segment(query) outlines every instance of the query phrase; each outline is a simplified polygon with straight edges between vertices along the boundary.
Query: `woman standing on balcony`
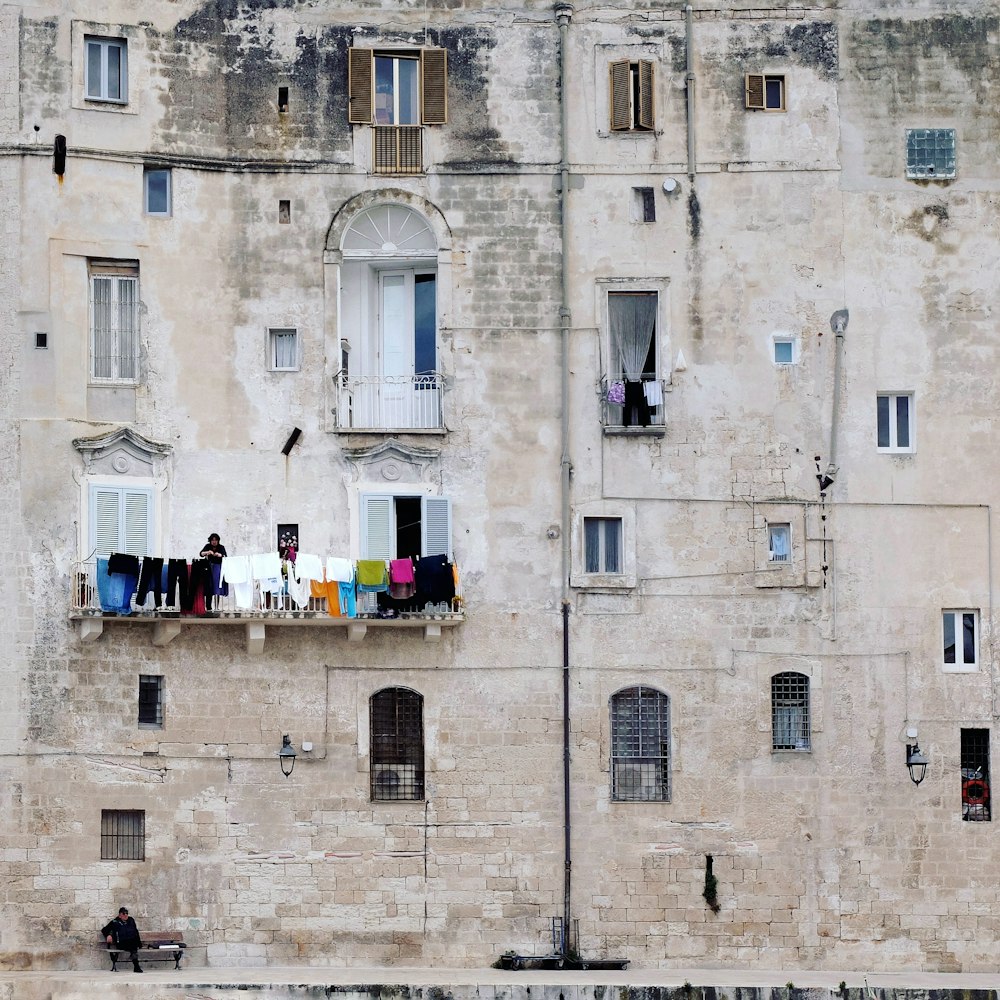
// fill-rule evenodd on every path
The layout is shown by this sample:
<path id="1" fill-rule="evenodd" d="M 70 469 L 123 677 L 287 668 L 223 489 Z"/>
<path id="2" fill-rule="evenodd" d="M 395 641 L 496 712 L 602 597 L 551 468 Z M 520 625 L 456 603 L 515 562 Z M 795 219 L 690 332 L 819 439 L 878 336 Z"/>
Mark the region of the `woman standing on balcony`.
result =
<path id="1" fill-rule="evenodd" d="M 221 537 L 216 533 L 212 533 L 198 556 L 207 561 L 209 573 L 206 574 L 204 590 L 205 607 L 206 611 L 211 611 L 216 604 L 216 596 L 228 594 L 228 586 L 221 578 L 221 567 L 222 559 L 228 555 L 225 546 L 221 544 Z"/>

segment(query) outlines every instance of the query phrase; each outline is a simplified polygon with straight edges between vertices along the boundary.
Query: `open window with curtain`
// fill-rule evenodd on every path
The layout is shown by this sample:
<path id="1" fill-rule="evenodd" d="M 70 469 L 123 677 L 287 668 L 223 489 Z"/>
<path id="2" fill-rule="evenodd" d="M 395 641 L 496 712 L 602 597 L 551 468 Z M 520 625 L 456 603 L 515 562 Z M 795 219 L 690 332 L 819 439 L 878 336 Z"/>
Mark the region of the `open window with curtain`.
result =
<path id="1" fill-rule="evenodd" d="M 657 333 L 658 292 L 609 292 L 607 297 L 609 363 L 604 386 L 606 426 L 644 427 L 663 424 L 663 389 L 658 374 Z"/>

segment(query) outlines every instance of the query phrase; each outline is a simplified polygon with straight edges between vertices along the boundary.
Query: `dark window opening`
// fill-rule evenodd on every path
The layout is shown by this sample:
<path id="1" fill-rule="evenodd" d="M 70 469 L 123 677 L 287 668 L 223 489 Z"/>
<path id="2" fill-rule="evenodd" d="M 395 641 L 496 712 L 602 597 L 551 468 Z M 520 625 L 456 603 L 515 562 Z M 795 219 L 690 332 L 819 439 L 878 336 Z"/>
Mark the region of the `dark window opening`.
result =
<path id="1" fill-rule="evenodd" d="M 424 747 L 422 713 L 422 696 L 405 688 L 391 688 L 377 692 L 370 700 L 371 724 L 371 799 L 379 801 L 406 800 L 422 800 L 424 796 Z"/>
<path id="2" fill-rule="evenodd" d="M 632 217 L 634 222 L 650 223 L 655 222 L 655 204 L 654 189 L 650 187 L 636 187 L 632 189 L 633 195 L 633 212 Z"/>
<path id="3" fill-rule="evenodd" d="M 418 558 L 422 555 L 421 536 L 421 498 L 417 496 L 399 496 L 394 498 L 396 529 L 396 558 Z"/>
<path id="4" fill-rule="evenodd" d="M 276 528 L 277 542 L 277 551 L 282 558 L 288 558 L 289 551 L 289 547 L 293 547 L 296 553 L 299 551 L 299 525 L 296 523 L 279 523 Z"/>
<path id="5" fill-rule="evenodd" d="M 279 112 L 284 113 L 288 111 L 289 103 L 289 89 L 286 85 L 278 88 L 278 108 Z"/>
<path id="6" fill-rule="evenodd" d="M 47 341 L 47 333 L 41 332 L 35 332 L 35 349 L 47 349 L 48 344 Z"/>
<path id="7" fill-rule="evenodd" d="M 145 832 L 145 814 L 143 810 L 101 810 L 101 860 L 145 860 L 144 850 Z"/>
<path id="8" fill-rule="evenodd" d="M 163 706 L 162 702 L 163 686 L 163 677 L 156 675 L 140 675 L 139 680 L 138 707 L 138 722 L 139 726 L 161 728 L 163 723 Z"/>
<path id="9" fill-rule="evenodd" d="M 966 821 L 991 821 L 990 769 L 989 758 L 989 729 L 961 729 L 961 769 L 962 819 Z"/>
<path id="10" fill-rule="evenodd" d="M 290 224 L 291 220 L 290 200 L 279 200 L 278 211 L 278 218 L 279 224 Z"/>

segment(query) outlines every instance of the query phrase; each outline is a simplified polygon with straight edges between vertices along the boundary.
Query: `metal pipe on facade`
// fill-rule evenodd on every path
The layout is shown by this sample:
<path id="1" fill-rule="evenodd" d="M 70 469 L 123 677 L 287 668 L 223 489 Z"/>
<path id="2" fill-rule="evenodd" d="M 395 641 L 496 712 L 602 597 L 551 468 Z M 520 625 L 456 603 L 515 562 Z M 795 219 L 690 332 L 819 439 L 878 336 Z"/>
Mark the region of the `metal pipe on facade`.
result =
<path id="1" fill-rule="evenodd" d="M 569 612 L 570 524 L 569 386 L 569 336 L 571 315 L 569 305 L 569 258 L 568 193 L 569 187 L 568 134 L 569 122 L 567 92 L 568 77 L 567 70 L 568 32 L 574 9 L 572 3 L 560 2 L 554 6 L 560 33 L 560 77 L 559 86 L 561 113 L 560 158 L 561 273 L 560 340 L 561 454 L 560 458 L 561 484 L 561 572 L 563 729 L 564 870 L 563 929 L 560 952 L 564 955 L 568 952 L 571 921 L 571 883 L 572 865 L 571 840 L 569 672 Z"/>
<path id="2" fill-rule="evenodd" d="M 843 309 L 835 312 L 831 317 L 830 324 L 835 336 L 835 346 L 833 396 L 830 429 L 830 446 L 828 464 L 826 475 L 830 480 L 835 479 L 837 472 L 837 427 L 840 403 L 843 357 L 846 331 L 849 319 L 848 309 Z"/>
<path id="3" fill-rule="evenodd" d="M 693 180 L 696 173 L 695 122 L 695 75 L 693 65 L 693 8 L 689 3 L 685 8 L 686 97 L 687 127 L 687 159 L 689 179 Z"/>

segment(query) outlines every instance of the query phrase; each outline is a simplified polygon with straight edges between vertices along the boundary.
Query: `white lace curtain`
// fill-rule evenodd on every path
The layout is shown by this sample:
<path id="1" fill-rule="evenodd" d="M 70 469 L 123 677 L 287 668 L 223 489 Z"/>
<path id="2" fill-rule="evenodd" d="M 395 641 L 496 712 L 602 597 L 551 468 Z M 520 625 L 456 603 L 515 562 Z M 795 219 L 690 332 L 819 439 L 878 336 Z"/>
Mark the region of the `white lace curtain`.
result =
<path id="1" fill-rule="evenodd" d="M 633 294 L 613 293 L 608 296 L 609 323 L 612 347 L 620 362 L 625 378 L 629 381 L 640 381 L 642 376 L 655 328 L 657 298 L 655 294 L 645 293 Z"/>

